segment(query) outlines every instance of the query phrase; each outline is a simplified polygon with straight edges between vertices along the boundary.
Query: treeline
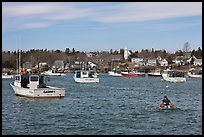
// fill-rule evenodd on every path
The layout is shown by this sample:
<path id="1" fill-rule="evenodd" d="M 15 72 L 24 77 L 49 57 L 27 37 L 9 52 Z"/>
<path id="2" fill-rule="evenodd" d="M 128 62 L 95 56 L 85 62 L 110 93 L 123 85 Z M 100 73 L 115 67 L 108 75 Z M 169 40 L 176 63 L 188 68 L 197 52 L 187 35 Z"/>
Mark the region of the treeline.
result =
<path id="1" fill-rule="evenodd" d="M 46 62 L 51 65 L 53 64 L 55 60 L 63 60 L 66 62 L 64 63 L 71 61 L 68 59 L 72 58 L 74 59 L 81 58 L 82 60 L 84 59 L 86 55 L 84 51 L 78 51 L 73 48 L 72 49 L 66 48 L 65 51 L 57 50 L 37 49 L 32 49 L 28 51 L 21 51 L 23 50 L 17 51 L 2 51 L 2 68 L 11 68 L 16 69 L 17 64 L 17 60 L 19 55 L 18 53 L 20 52 L 21 58 L 21 65 L 26 62 L 30 62 L 34 64 L 38 64 L 40 62 Z M 171 57 L 176 56 L 181 56 L 187 51 L 181 51 L 183 50 L 176 51 L 173 55 L 165 51 L 167 50 L 154 50 L 153 48 L 150 50 L 146 49 L 142 49 L 139 53 L 139 51 L 132 51 L 130 50 L 131 55 L 130 55 L 128 60 L 130 61 L 132 57 L 133 58 L 137 57 L 148 58 L 155 58 L 159 56 L 167 59 L 167 61 L 171 62 Z M 190 51 L 191 55 L 193 55 L 197 58 L 202 58 L 202 51 L 200 47 L 196 50 L 194 50 Z M 111 55 L 123 55 L 124 53 L 124 49 L 120 49 L 119 51 L 110 49 L 110 51 L 106 51 Z M 89 52 L 96 55 L 103 53 L 104 51 L 97 51 L 93 52 Z"/>

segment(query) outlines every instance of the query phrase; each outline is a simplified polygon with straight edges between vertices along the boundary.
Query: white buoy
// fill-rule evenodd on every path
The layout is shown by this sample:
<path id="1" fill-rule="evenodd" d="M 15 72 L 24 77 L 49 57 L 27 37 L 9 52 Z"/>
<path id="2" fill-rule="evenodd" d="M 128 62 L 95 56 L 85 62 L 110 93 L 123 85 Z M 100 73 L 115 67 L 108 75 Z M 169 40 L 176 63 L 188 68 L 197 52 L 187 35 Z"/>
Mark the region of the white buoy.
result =
<path id="1" fill-rule="evenodd" d="M 167 88 L 170 86 L 166 85 L 166 89 Z"/>

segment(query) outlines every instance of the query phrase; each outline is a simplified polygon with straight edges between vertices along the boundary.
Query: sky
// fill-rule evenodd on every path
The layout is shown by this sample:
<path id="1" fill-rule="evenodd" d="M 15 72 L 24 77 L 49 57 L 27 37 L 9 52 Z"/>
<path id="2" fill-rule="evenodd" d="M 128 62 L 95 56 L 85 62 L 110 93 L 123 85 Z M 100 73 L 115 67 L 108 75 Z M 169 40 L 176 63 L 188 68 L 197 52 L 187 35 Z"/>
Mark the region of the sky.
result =
<path id="1" fill-rule="evenodd" d="M 2 51 L 14 51 L 18 49 L 26 51 L 33 49 L 62 50 L 63 52 L 67 48 L 88 52 L 95 51 L 103 51 L 118 50 L 126 48 L 133 51 L 140 51 L 143 49 L 165 50 L 171 53 L 180 50 L 182 50 L 185 43 L 189 42 L 190 46 L 190 50 L 201 48 L 202 50 L 202 2 L 2 2 Z"/>

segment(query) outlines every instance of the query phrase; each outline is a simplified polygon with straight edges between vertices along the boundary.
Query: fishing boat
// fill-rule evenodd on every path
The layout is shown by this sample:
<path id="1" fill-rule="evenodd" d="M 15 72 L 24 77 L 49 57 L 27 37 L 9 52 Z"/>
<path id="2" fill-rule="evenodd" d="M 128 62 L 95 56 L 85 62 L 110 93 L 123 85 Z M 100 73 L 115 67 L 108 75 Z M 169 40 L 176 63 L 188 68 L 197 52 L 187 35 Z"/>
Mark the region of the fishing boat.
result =
<path id="1" fill-rule="evenodd" d="M 166 81 L 175 83 L 182 82 L 186 82 L 186 78 L 185 77 L 184 72 L 183 72 L 179 70 L 172 70 L 166 69 L 168 70 L 164 70 L 164 72 L 162 74 L 163 79 Z"/>
<path id="2" fill-rule="evenodd" d="M 202 69 L 199 70 L 195 69 L 190 69 L 187 74 L 189 76 L 187 77 L 196 78 L 202 78 Z"/>
<path id="3" fill-rule="evenodd" d="M 160 69 L 156 69 L 155 71 L 151 72 L 148 73 L 148 76 L 157 77 L 161 77 L 162 76 L 161 71 Z"/>
<path id="4" fill-rule="evenodd" d="M 137 76 L 141 77 L 144 77 L 145 75 L 145 73 L 141 72 L 137 72 L 133 70 L 129 70 L 127 71 L 123 71 L 121 72 L 122 76 L 129 77 L 139 77 Z"/>
<path id="5" fill-rule="evenodd" d="M 50 70 L 46 71 L 40 74 L 43 74 L 49 76 L 66 76 L 66 74 L 62 73 L 57 73 L 52 71 L 54 70 Z"/>
<path id="6" fill-rule="evenodd" d="M 7 73 L 2 73 L 2 79 L 12 79 L 13 77 L 14 76 Z"/>
<path id="7" fill-rule="evenodd" d="M 13 89 L 15 94 L 18 95 L 27 97 L 38 98 L 45 97 L 43 98 L 54 97 L 58 97 L 60 98 L 65 96 L 65 90 L 64 88 L 60 88 L 51 86 L 47 86 L 47 85 L 44 79 L 44 75 L 34 74 L 17 74 L 16 76 L 15 74 L 15 79 L 14 81 L 10 83 L 10 85 Z"/>
<path id="8" fill-rule="evenodd" d="M 73 79 L 74 77 L 74 81 L 78 83 L 99 83 L 99 79 L 98 75 L 95 75 L 94 71 L 88 70 L 76 70 Z"/>
<path id="9" fill-rule="evenodd" d="M 119 70 L 111 70 L 113 71 L 108 71 L 109 76 L 117 76 L 118 77 L 122 76 L 121 71 Z"/>
<path id="10" fill-rule="evenodd" d="M 20 62 L 20 51 L 19 53 L 19 63 L 16 64 L 18 64 L 17 67 L 18 68 L 17 73 L 15 76 L 14 82 L 13 80 L 10 84 L 10 85 L 13 89 L 16 96 L 17 95 L 26 97 L 37 98 L 43 98 L 58 97 L 60 98 L 65 96 L 65 90 L 64 88 L 60 88 L 51 86 L 48 86 L 47 83 L 44 78 L 44 75 L 36 74 L 33 73 L 29 74 L 28 71 L 23 71 L 23 68 L 21 71 Z"/>

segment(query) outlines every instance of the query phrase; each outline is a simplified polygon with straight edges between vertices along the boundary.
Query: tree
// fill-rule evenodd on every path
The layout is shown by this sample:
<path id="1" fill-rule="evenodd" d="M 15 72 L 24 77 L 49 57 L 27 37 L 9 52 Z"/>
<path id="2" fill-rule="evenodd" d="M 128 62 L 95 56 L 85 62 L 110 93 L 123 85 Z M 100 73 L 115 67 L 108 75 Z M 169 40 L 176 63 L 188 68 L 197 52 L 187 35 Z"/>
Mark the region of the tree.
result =
<path id="1" fill-rule="evenodd" d="M 68 56 L 70 52 L 70 50 L 71 49 L 67 48 L 66 47 L 65 52 Z"/>
<path id="2" fill-rule="evenodd" d="M 183 52 L 180 50 L 178 51 L 176 51 L 175 55 L 178 56 L 183 56 Z"/>
<path id="3" fill-rule="evenodd" d="M 110 54 L 114 53 L 113 52 L 111 48 L 110 50 Z"/>
<path id="4" fill-rule="evenodd" d="M 124 53 L 124 49 L 120 49 L 120 54 L 123 55 Z"/>
<path id="5" fill-rule="evenodd" d="M 187 52 L 190 51 L 190 46 L 189 42 L 185 42 L 187 43 L 184 43 L 183 50 L 183 52 Z"/>
<path id="6" fill-rule="evenodd" d="M 72 52 L 73 53 L 75 53 L 75 49 L 73 47 Z"/>
<path id="7" fill-rule="evenodd" d="M 202 51 L 200 47 L 199 46 L 196 52 L 196 57 L 198 58 L 202 58 Z"/>

